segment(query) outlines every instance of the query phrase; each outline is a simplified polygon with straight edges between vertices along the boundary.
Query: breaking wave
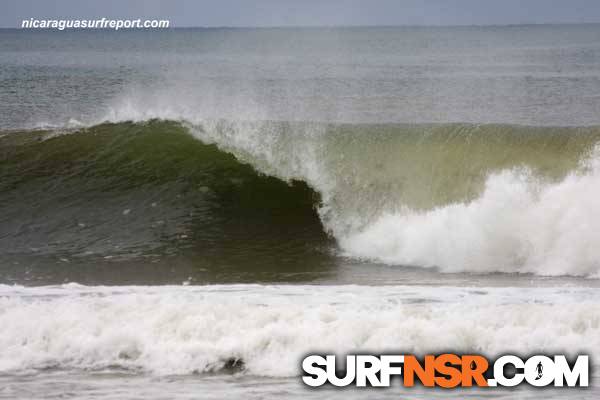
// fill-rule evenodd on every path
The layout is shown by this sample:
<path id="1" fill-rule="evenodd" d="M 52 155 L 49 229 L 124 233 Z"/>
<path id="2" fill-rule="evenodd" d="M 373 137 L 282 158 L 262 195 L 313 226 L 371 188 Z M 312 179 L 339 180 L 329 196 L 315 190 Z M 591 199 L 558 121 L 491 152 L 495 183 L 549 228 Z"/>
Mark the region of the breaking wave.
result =
<path id="1" fill-rule="evenodd" d="M 497 272 L 598 277 L 600 269 L 600 157 L 596 148 L 600 138 L 600 127 L 568 128 L 460 124 L 414 125 L 386 124 L 382 125 L 268 121 L 257 122 L 217 120 L 146 121 L 106 123 L 72 131 L 11 132 L 0 137 L 2 152 L 3 225 L 11 228 L 0 239 L 2 247 L 21 253 L 32 247 L 52 252 L 58 248 L 74 252 L 101 251 L 105 239 L 116 233 L 115 224 L 132 212 L 150 213 L 154 203 L 149 200 L 149 193 L 176 191 L 190 200 L 206 221 L 213 221 L 215 227 L 233 214 L 239 220 L 283 214 L 293 230 L 314 236 L 314 227 L 318 225 L 336 241 L 343 255 L 390 264 L 437 268 L 443 272 Z M 128 220 L 122 241 L 132 246 L 160 245 L 166 237 L 185 234 L 180 227 L 159 237 L 149 233 L 147 217 L 142 225 Z M 160 220 L 180 218 L 189 213 L 190 203 L 172 201 L 165 208 Z M 96 221 L 80 222 L 72 211 L 91 203 L 101 210 Z M 23 220 L 44 199 L 44 218 L 32 217 L 29 224 Z M 233 235 L 231 231 L 215 229 L 214 235 Z M 51 234 L 54 243 L 41 243 Z M 126 192 L 127 202 L 118 199 Z M 68 219 L 70 229 L 62 226 Z"/>

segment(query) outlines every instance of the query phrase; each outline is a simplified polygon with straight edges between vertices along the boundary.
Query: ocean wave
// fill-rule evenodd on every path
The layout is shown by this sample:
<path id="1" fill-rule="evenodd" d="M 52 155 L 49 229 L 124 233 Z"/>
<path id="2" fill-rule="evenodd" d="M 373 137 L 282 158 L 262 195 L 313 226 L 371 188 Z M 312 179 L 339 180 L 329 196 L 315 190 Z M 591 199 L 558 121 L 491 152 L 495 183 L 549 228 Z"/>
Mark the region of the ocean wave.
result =
<path id="1" fill-rule="evenodd" d="M 435 267 L 444 272 L 513 272 L 552 275 L 598 276 L 600 269 L 598 239 L 600 208 L 594 200 L 600 177 L 596 147 L 600 139 L 600 127 L 566 128 L 460 124 L 398 125 L 333 124 L 287 121 L 181 120 L 177 122 L 153 121 L 104 124 L 74 131 L 69 135 L 46 138 L 44 131 L 6 135 L 2 139 L 4 173 L 2 182 L 9 204 L 23 207 L 11 210 L 15 224 L 23 225 L 20 219 L 29 198 L 36 203 L 41 195 L 63 200 L 61 210 L 86 193 L 112 192 L 117 200 L 124 191 L 131 204 L 132 189 L 146 188 L 137 201 L 147 195 L 147 189 L 168 191 L 178 184 L 177 193 L 191 195 L 191 204 L 169 204 L 166 219 L 178 219 L 191 209 L 204 211 L 201 217 L 220 225 L 215 213 L 224 204 L 235 204 L 236 218 L 246 219 L 254 215 L 304 216 L 293 220 L 299 232 L 305 231 L 303 217 L 313 226 L 316 208 L 324 230 L 335 239 L 345 255 L 396 265 Z M 58 234 L 60 247 L 73 242 L 77 251 L 87 252 L 99 231 L 89 230 L 90 240 L 81 241 L 80 231 L 61 237 L 61 228 L 49 223 L 46 236 Z M 161 243 L 165 238 L 190 232 L 167 232 L 160 238 L 149 235 L 145 218 L 138 230 L 136 244 Z M 13 248 L 32 242 L 30 235 L 4 237 Z M 130 206 L 118 200 L 112 216 L 129 215 Z M 110 230 L 102 235 L 107 238 L 115 229 L 104 220 L 97 224 Z M 217 235 L 228 235 L 232 232 L 216 229 Z"/>
<path id="2" fill-rule="evenodd" d="M 91 287 L 69 284 L 64 286 L 28 288 L 13 286 L 0 286 L 0 373 L 31 373 L 41 369 L 76 369 L 95 370 L 118 369 L 163 375 L 217 372 L 238 365 L 237 370 L 251 375 L 279 377 L 300 375 L 300 359 L 309 352 L 334 352 L 340 354 L 359 351 L 385 352 L 398 351 L 419 354 L 447 351 L 477 353 L 491 356 L 508 353 L 526 354 L 532 351 L 545 353 L 590 354 L 595 361 L 600 353 L 600 303 L 597 290 L 590 288 L 500 288 L 319 286 L 317 297 L 313 286 L 267 286 L 249 285 L 182 287 Z"/>

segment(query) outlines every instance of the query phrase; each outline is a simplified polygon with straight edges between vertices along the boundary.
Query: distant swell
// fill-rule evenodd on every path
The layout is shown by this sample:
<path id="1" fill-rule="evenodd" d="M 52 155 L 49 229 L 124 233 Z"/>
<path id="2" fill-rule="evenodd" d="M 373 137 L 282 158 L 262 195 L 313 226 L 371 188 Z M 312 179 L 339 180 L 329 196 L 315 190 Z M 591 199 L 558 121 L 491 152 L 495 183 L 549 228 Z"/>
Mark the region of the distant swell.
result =
<path id="1" fill-rule="evenodd" d="M 600 139 L 600 128 L 562 128 L 457 124 L 435 125 L 359 125 L 269 121 L 253 122 L 218 120 L 169 122 L 155 120 L 104 124 L 69 132 L 12 132 L 0 137 L 2 167 L 2 224 L 8 228 L 0 238 L 4 252 L 49 254 L 60 252 L 103 256 L 162 248 L 168 242 L 182 238 L 206 244 L 237 239 L 236 246 L 255 245 L 256 234 L 283 231 L 298 243 L 316 238 L 326 244 L 325 232 L 333 237 L 344 255 L 389 264 L 436 268 L 443 272 L 496 272 L 597 277 L 600 272 L 600 158 L 595 147 Z M 251 235 L 244 236 L 244 225 L 254 227 Z M 264 241 L 275 242 L 277 233 Z"/>

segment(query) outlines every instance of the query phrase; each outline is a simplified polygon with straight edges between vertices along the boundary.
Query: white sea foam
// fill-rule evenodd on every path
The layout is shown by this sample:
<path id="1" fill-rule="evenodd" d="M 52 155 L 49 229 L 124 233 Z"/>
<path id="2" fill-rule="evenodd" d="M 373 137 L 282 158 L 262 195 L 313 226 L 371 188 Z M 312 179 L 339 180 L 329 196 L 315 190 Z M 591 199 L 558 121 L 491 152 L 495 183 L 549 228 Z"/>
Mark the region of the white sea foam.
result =
<path id="1" fill-rule="evenodd" d="M 235 285 L 231 286 L 127 287 L 88 287 L 72 285 L 32 288 L 0 286 L 0 373 L 26 373 L 34 369 L 53 367 L 83 369 L 127 368 L 157 374 L 181 374 L 219 370 L 230 359 L 242 359 L 248 374 L 264 376 L 294 376 L 298 374 L 301 357 L 309 352 L 402 351 L 419 353 L 443 351 L 474 352 L 492 355 L 508 352 L 587 353 L 595 360 L 600 354 L 600 295 L 596 289 L 576 288 L 463 288 L 441 287 L 281 286 Z"/>
<path id="2" fill-rule="evenodd" d="M 531 175 L 517 170 L 505 171 L 489 176 L 483 194 L 472 202 L 452 204 L 425 212 L 406 211 L 385 214 L 360 232 L 341 238 L 340 245 L 350 255 L 396 264 L 436 267 L 445 272 L 469 271 L 483 273 L 497 271 L 510 273 L 514 272 L 544 275 L 573 275 L 599 277 L 600 269 L 600 201 L 600 162 L 594 157 L 585 172 L 574 172 L 558 183 L 538 185 Z"/>

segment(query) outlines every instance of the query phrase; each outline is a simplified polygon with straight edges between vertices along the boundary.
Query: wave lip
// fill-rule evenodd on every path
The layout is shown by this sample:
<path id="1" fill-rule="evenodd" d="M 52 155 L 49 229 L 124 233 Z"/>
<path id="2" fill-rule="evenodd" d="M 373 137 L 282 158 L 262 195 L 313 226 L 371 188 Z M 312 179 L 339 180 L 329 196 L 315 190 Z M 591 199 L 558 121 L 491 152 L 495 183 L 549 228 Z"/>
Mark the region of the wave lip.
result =
<path id="1" fill-rule="evenodd" d="M 597 289 L 571 288 L 502 288 L 318 286 L 319 296 L 314 296 L 315 286 L 267 286 L 249 285 L 182 287 L 90 287 L 71 284 L 63 286 L 31 288 L 0 286 L 0 344 L 3 350 L 0 354 L 0 373 L 29 373 L 48 368 L 93 370 L 120 369 L 162 375 L 216 372 L 232 367 L 232 359 L 243 365 L 244 373 L 261 376 L 298 376 L 301 357 L 309 352 L 335 352 L 341 355 L 359 349 L 375 352 L 398 350 L 419 354 L 446 350 L 477 352 L 491 356 L 508 352 L 524 353 L 530 351 L 590 354 L 593 361 L 600 352 L 600 300 Z"/>

